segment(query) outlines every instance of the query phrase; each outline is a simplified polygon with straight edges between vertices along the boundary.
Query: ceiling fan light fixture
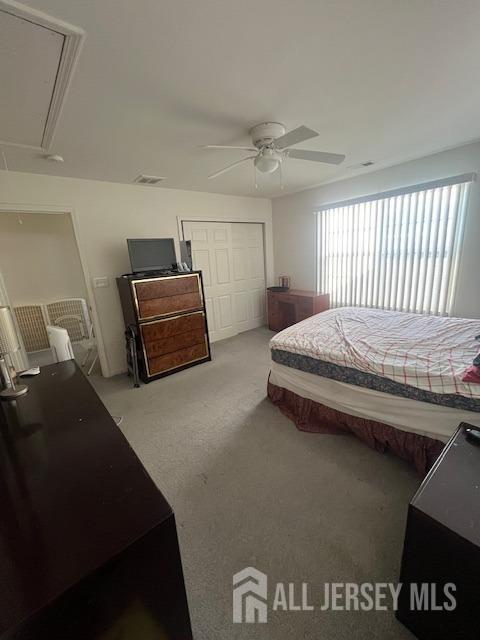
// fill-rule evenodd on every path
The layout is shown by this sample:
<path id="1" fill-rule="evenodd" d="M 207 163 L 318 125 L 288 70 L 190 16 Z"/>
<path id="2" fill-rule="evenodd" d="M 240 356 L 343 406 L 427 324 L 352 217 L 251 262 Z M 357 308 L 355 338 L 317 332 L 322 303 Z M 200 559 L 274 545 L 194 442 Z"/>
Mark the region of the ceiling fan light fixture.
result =
<path id="1" fill-rule="evenodd" d="M 272 173 L 278 169 L 280 162 L 279 160 L 275 158 L 268 155 L 263 155 L 263 154 L 256 157 L 254 161 L 255 166 L 260 172 L 265 173 Z"/>
<path id="2" fill-rule="evenodd" d="M 215 178 L 245 162 L 253 160 L 255 169 L 266 174 L 271 174 L 277 171 L 282 172 L 283 161 L 287 158 L 337 165 L 345 160 L 345 155 L 333 153 L 296 148 L 295 145 L 318 136 L 317 132 L 303 125 L 286 133 L 285 126 L 279 123 L 266 122 L 256 125 L 250 131 L 253 147 L 240 147 L 229 145 L 206 145 L 206 149 L 235 149 L 243 151 L 253 151 L 257 154 L 240 159 L 208 176 L 209 180 Z M 282 183 L 282 176 L 279 181 Z"/>

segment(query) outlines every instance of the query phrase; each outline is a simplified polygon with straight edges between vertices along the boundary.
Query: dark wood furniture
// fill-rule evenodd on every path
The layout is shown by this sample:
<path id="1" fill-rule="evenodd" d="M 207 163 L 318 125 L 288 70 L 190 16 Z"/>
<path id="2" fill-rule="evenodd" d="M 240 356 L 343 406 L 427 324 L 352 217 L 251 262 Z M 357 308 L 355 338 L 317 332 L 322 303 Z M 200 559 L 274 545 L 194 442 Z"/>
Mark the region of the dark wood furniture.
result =
<path id="1" fill-rule="evenodd" d="M 329 309 L 330 303 L 329 294 L 320 294 L 310 291 L 292 289 L 285 292 L 279 292 L 267 291 L 268 325 L 271 330 L 277 332 L 282 330 L 313 315 Z"/>
<path id="2" fill-rule="evenodd" d="M 14 403 L 0 402 L 0 574 L 2 589 L 0 600 L 0 640 L 97 640 L 109 638 L 160 638 L 183 640 L 192 638 L 174 517 L 172 510 L 149 476 L 93 389 L 73 360 L 44 367 L 39 375 L 28 380 L 29 392 Z"/>
<path id="3" fill-rule="evenodd" d="M 196 271 L 185 274 L 179 274 L 142 277 L 134 275 L 126 275 L 117 279 L 126 329 L 132 329 L 137 340 L 136 349 L 140 378 L 146 383 L 150 381 L 211 359 L 201 271 Z M 127 359 L 131 359 L 130 350 L 127 350 Z"/>
<path id="4" fill-rule="evenodd" d="M 421 640 L 469 640 L 478 639 L 480 626 L 480 446 L 472 444 L 466 439 L 465 424 L 461 425 L 447 445 L 409 505 L 407 524 L 400 580 L 403 585 L 396 617 Z M 442 605 L 447 600 L 444 596 L 444 587 L 448 582 L 456 585 L 455 597 L 458 605 L 453 611 L 423 611 L 412 609 L 410 598 L 410 586 L 413 582 L 435 584 L 437 605 Z"/>

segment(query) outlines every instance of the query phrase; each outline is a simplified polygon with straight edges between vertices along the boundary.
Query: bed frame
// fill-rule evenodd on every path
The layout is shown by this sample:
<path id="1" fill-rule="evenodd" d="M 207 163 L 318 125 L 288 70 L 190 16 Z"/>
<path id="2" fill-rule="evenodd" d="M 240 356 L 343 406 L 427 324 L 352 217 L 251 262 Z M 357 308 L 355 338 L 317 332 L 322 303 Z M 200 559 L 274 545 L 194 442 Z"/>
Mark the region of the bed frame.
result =
<path id="1" fill-rule="evenodd" d="M 333 434 L 340 434 L 351 433 L 355 435 L 372 448 L 383 453 L 389 451 L 402 458 L 413 465 L 421 476 L 425 476 L 433 465 L 445 446 L 443 442 L 413 433 L 400 430 L 388 425 L 344 413 L 312 400 L 304 398 L 287 389 L 278 386 L 268 381 L 267 393 L 270 399 L 286 417 L 293 421 L 299 430 L 316 433 Z"/>

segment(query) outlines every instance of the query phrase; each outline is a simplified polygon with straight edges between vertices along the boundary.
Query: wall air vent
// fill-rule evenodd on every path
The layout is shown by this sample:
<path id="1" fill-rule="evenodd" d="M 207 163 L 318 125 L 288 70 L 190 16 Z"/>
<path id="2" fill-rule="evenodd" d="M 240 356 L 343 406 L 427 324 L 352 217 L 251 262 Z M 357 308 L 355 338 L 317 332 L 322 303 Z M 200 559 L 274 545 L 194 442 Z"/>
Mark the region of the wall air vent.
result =
<path id="1" fill-rule="evenodd" d="M 161 177 L 148 175 L 140 175 L 133 181 L 135 185 L 136 184 L 153 186 L 157 185 L 164 180 L 165 180 L 165 177 Z"/>

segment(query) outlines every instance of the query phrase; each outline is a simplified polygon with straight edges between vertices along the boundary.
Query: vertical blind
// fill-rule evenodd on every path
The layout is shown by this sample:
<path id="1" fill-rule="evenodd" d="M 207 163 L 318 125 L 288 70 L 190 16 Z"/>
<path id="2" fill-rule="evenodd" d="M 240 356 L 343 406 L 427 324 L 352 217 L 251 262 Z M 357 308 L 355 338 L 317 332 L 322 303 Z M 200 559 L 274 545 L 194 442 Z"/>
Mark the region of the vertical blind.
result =
<path id="1" fill-rule="evenodd" d="M 450 315 L 454 294 L 457 266 L 469 186 L 475 175 L 469 174 L 445 180 L 340 203 L 323 208 L 317 212 L 317 284 L 319 291 L 330 293 L 332 306 L 362 306 L 393 310 L 442 315 Z"/>

